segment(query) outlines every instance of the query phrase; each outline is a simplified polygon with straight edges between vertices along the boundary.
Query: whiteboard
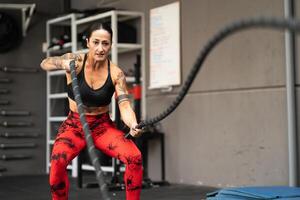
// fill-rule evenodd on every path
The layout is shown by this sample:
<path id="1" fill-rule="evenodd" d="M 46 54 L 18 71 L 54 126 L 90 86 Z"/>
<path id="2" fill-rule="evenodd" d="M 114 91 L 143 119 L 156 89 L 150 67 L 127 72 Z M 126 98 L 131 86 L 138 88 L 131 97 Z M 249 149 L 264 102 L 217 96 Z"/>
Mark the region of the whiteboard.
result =
<path id="1" fill-rule="evenodd" d="M 162 88 L 168 87 L 174 85 L 179 85 L 181 80 L 180 49 L 180 6 L 179 2 L 175 2 L 161 7 L 155 8 L 150 10 L 150 76 L 150 80 L 149 89 Z"/>

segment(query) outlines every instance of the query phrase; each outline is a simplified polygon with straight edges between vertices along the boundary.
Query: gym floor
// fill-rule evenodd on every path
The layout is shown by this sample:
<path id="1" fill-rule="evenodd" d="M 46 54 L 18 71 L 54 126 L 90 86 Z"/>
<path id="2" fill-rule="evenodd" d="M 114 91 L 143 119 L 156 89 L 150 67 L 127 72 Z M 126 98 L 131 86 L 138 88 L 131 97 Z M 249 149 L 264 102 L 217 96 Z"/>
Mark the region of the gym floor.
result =
<path id="1" fill-rule="evenodd" d="M 48 184 L 48 176 L 44 175 L 38 176 L 16 176 L 0 177 L 0 200 L 50 200 L 51 198 L 50 192 Z M 175 184 L 171 184 L 167 186 L 158 186 L 147 188 L 142 190 L 141 199 L 146 200 L 190 200 L 196 200 L 205 199 L 206 194 L 216 190 L 216 188 L 207 187 L 201 186 L 196 186 Z M 90 200 L 99 200 L 101 195 L 98 188 L 78 188 L 76 180 L 71 178 L 70 181 L 70 191 L 69 200 L 81 200 L 85 199 Z M 125 200 L 125 191 L 116 190 L 109 192 L 112 200 Z"/>

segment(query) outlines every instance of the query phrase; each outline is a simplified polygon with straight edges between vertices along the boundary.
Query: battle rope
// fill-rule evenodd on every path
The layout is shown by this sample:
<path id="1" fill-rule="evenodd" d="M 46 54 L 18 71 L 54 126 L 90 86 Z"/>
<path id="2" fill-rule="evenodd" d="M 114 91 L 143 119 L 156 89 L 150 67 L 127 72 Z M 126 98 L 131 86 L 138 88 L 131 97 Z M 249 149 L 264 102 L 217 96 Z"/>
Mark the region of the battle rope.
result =
<path id="1" fill-rule="evenodd" d="M 72 80 L 72 86 L 75 97 L 75 100 L 77 104 L 78 110 L 80 116 L 80 120 L 82 125 L 87 145 L 89 156 L 92 163 L 95 168 L 96 175 L 100 190 L 102 196 L 104 200 L 110 200 L 108 193 L 107 186 L 104 180 L 103 174 L 99 160 L 95 150 L 94 142 L 93 141 L 88 124 L 86 121 L 84 109 L 79 90 L 75 67 L 75 62 L 73 59 L 70 63 L 71 74 Z"/>
<path id="2" fill-rule="evenodd" d="M 208 55 L 215 46 L 225 38 L 231 34 L 245 29 L 259 27 L 263 28 L 284 29 L 288 29 L 294 31 L 300 31 L 300 21 L 293 19 L 264 18 L 254 18 L 252 19 L 247 19 L 235 22 L 227 26 L 226 26 L 213 36 L 206 44 L 202 50 L 193 67 L 188 75 L 186 80 L 183 85 L 178 95 L 168 108 L 165 109 L 162 113 L 157 116 L 141 122 L 135 127 L 139 129 L 149 125 L 151 125 L 160 121 L 166 117 L 176 109 L 186 95 L 203 63 Z M 90 132 L 85 122 L 84 113 L 78 87 L 77 82 L 75 67 L 75 62 L 73 61 L 70 65 L 71 67 L 72 83 L 75 96 L 76 102 L 78 106 L 78 110 L 80 115 L 81 123 L 83 124 L 85 135 L 87 142 L 90 157 L 93 162 L 94 166 L 97 165 L 96 170 L 97 177 L 102 195 L 104 199 L 108 199 L 106 185 L 103 180 L 101 168 L 96 155 L 94 151 L 94 147 Z M 131 134 L 127 133 L 125 137 L 127 137 Z"/>
<path id="3" fill-rule="evenodd" d="M 293 31 L 300 31 L 300 21 L 293 19 L 266 18 L 261 17 L 259 18 L 245 19 L 233 23 L 226 26 L 218 32 L 206 43 L 196 61 L 193 67 L 187 77 L 178 95 L 172 103 L 160 114 L 155 117 L 140 122 L 135 128 L 142 128 L 156 123 L 160 121 L 166 117 L 176 109 L 186 95 L 194 80 L 203 63 L 208 55 L 212 50 L 215 46 L 228 36 L 236 32 L 246 29 L 258 27 L 264 28 L 283 29 L 289 29 Z M 130 135 L 128 132 L 125 136 L 127 139 Z"/>

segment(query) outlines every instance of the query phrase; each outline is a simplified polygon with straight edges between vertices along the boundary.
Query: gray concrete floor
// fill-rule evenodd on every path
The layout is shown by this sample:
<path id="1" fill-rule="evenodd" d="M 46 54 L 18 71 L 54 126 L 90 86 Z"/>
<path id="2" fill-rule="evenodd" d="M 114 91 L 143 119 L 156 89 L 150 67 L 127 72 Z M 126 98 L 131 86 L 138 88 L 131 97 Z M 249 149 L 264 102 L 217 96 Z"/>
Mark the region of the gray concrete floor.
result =
<path id="1" fill-rule="evenodd" d="M 0 200 L 50 200 L 51 198 L 48 183 L 48 176 L 44 175 L 39 176 L 12 176 L 0 177 Z M 153 187 L 147 188 L 142 190 L 141 196 L 141 200 L 185 200 L 196 200 L 205 199 L 206 194 L 217 189 L 214 188 L 175 184 L 170 184 L 169 186 Z M 101 195 L 98 188 L 83 188 L 81 189 L 77 187 L 76 179 L 70 179 L 70 191 L 69 200 L 99 200 Z M 125 190 L 121 191 L 110 191 L 109 194 L 112 200 L 125 200 Z"/>

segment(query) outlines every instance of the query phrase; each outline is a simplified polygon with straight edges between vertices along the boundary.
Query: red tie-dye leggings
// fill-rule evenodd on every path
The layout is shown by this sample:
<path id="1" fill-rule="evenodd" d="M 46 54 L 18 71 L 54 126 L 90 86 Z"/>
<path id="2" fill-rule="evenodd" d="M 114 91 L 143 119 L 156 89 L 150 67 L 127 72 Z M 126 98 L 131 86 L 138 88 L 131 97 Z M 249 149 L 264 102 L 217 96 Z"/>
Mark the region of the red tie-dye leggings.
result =
<path id="1" fill-rule="evenodd" d="M 115 127 L 108 114 L 106 113 L 99 115 L 87 115 L 86 120 L 89 125 L 94 142 L 96 148 L 100 150 L 104 153 L 112 157 L 114 157 L 122 161 L 126 165 L 124 177 L 126 188 L 126 200 L 139 200 L 141 190 L 143 169 L 142 164 L 142 157 L 140 152 L 133 141 L 124 138 L 124 134 Z M 53 148 L 51 158 L 50 181 L 52 200 L 68 200 L 68 195 L 69 183 L 66 168 L 73 158 L 75 158 L 86 145 L 86 143 L 83 132 L 78 113 L 70 112 L 66 120 L 60 126 Z"/>

